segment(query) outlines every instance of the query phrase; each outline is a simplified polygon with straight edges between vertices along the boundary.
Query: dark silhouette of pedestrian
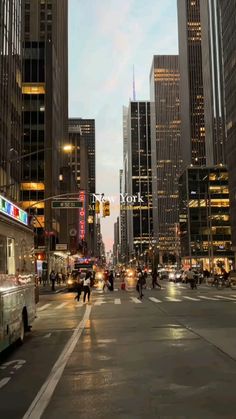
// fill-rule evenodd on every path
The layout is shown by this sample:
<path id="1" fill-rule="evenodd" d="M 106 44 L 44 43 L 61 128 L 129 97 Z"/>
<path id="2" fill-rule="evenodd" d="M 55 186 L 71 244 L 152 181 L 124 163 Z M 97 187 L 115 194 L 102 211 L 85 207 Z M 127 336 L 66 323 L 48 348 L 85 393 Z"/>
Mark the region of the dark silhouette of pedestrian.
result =
<path id="1" fill-rule="evenodd" d="M 84 294 L 83 301 L 85 304 L 86 300 L 86 295 L 89 303 L 90 299 L 90 292 L 91 278 L 91 274 L 88 270 L 86 273 L 86 276 L 83 282 L 83 286 Z"/>
<path id="2" fill-rule="evenodd" d="M 109 282 L 110 284 L 109 289 L 110 291 L 114 291 L 114 278 L 113 271 L 110 271 L 109 278 Z"/>
<path id="3" fill-rule="evenodd" d="M 55 291 L 55 284 L 56 278 L 56 274 L 54 270 L 52 270 L 50 274 L 51 290 L 54 291 Z"/>
<path id="4" fill-rule="evenodd" d="M 159 287 L 161 290 L 161 286 L 158 281 L 159 280 L 157 280 L 159 276 L 156 268 L 155 267 L 152 273 L 152 286 L 153 290 L 155 287 L 155 285 Z"/>

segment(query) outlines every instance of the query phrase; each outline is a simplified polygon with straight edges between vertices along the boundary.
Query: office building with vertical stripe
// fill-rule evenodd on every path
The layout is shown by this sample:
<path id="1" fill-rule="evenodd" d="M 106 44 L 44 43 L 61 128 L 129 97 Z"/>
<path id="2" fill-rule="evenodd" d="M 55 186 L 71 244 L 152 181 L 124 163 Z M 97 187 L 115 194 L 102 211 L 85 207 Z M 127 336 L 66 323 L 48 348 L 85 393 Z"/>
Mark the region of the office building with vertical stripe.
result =
<path id="1" fill-rule="evenodd" d="M 226 145 L 226 159 L 229 175 L 230 206 L 232 235 L 232 244 L 234 252 L 236 253 L 236 140 L 236 88 L 235 90 L 236 82 L 236 57 L 235 53 L 236 49 L 236 36 L 235 27 L 236 5 L 234 0 L 223 1 L 219 0 L 218 4 L 220 8 L 222 32 L 223 57 L 224 73 L 225 100 L 226 118 L 226 134 L 227 138 Z"/>
<path id="2" fill-rule="evenodd" d="M 42 201 L 47 198 L 60 194 L 60 183 L 59 179 L 60 167 L 64 165 L 63 145 L 68 142 L 68 134 L 67 130 L 68 120 L 68 0 L 23 0 L 22 4 L 23 16 L 23 75 L 22 84 L 23 112 L 22 119 L 23 123 L 22 154 L 29 155 L 23 160 L 21 180 L 21 198 L 23 206 L 26 210 L 32 211 L 36 215 L 37 245 L 44 245 L 47 233 L 50 241 L 55 243 L 58 239 L 60 232 L 60 211 L 51 208 L 50 200 Z M 52 242 L 48 247 L 53 248 Z"/>
<path id="3" fill-rule="evenodd" d="M 21 12 L 22 4 L 21 0 L 15 1 L 5 1 L 1 0 L 0 3 L 0 186 L 1 192 L 11 199 L 18 201 L 19 197 L 20 167 L 20 162 L 16 159 L 20 157 L 21 149 L 21 120 L 22 102 L 21 91 L 22 69 L 22 48 L 21 25 L 22 17 Z"/>
<path id="4" fill-rule="evenodd" d="M 202 35 L 200 15 L 200 0 L 178 0 L 178 18 L 179 50 L 180 79 L 181 127 L 181 149 L 183 161 L 183 168 L 191 164 L 201 166 L 206 164 L 205 124 L 204 105 L 203 73 L 202 68 Z"/>
<path id="5" fill-rule="evenodd" d="M 181 171 L 180 140 L 180 117 L 179 76 L 179 59 L 177 55 L 155 55 L 153 61 L 150 74 L 151 126 L 152 181 L 154 243 L 158 246 L 160 257 L 165 254 L 178 254 L 178 224 L 179 220 L 178 209 L 179 205 L 178 184 L 178 179 Z"/>
<path id="6" fill-rule="evenodd" d="M 127 229 L 129 252 L 129 256 L 134 255 L 140 262 L 145 252 L 149 247 L 152 237 L 153 228 L 152 213 L 152 193 L 151 170 L 151 146 L 150 123 L 150 101 L 131 101 L 128 108 L 126 129 L 127 137 L 127 161 L 126 172 L 127 179 L 126 192 L 128 195 L 125 205 L 127 213 Z M 136 202 L 132 201 L 132 196 L 137 196 Z M 142 197 L 142 201 L 138 201 L 138 196 Z"/>
<path id="7" fill-rule="evenodd" d="M 225 142 L 226 134 L 225 117 L 224 94 L 223 69 L 222 48 L 220 10 L 218 0 L 200 0 L 200 14 L 202 38 L 202 65 L 203 77 L 204 99 L 205 132 L 206 146 L 206 161 L 207 165 L 225 164 Z"/>

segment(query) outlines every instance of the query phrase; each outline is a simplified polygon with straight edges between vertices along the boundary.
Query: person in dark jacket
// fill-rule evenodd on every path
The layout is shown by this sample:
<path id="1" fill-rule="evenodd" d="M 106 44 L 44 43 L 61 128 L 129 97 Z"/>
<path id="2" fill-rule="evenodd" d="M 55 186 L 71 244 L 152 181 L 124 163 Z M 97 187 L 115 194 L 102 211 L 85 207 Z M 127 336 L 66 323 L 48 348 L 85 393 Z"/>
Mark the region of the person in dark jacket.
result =
<path id="1" fill-rule="evenodd" d="M 110 291 L 114 291 L 114 278 L 113 271 L 110 271 L 109 276 L 109 282 L 110 284 L 109 289 Z"/>
<path id="2" fill-rule="evenodd" d="M 158 274 L 157 270 L 155 267 L 152 273 L 152 287 L 154 290 L 156 284 L 161 290 L 161 286 L 157 280 L 159 275 Z"/>

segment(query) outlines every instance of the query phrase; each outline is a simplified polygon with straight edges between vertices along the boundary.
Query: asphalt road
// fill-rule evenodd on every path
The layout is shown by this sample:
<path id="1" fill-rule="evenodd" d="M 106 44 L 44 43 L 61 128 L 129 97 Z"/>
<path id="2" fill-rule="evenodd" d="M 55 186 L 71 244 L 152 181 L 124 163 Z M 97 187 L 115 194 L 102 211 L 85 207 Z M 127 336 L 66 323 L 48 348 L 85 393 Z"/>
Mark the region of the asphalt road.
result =
<path id="1" fill-rule="evenodd" d="M 37 319 L 23 346 L 13 348 L 2 356 L 0 367 L 0 419 L 38 418 L 49 419 L 69 419 L 120 418 L 124 419 L 143 418 L 236 418 L 235 400 L 236 388 L 236 289 L 216 289 L 204 285 L 195 290 L 190 290 L 187 285 L 162 283 L 165 289 L 159 290 L 145 290 L 142 302 L 138 300 L 135 290 L 104 293 L 92 292 L 91 306 L 75 302 L 73 293 L 44 294 L 40 299 Z"/>

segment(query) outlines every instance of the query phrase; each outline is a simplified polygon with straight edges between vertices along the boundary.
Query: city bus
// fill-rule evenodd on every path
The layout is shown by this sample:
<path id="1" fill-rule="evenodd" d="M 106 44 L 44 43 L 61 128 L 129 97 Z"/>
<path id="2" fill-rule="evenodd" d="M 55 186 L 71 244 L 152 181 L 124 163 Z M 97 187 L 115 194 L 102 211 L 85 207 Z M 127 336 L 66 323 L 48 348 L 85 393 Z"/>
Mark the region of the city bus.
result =
<path id="1" fill-rule="evenodd" d="M 5 349 L 17 340 L 23 342 L 25 333 L 31 326 L 35 318 L 36 308 L 35 289 L 36 291 L 35 277 L 34 242 L 34 237 L 32 229 L 28 225 L 28 214 L 4 197 L 0 195 L 0 352 Z"/>

